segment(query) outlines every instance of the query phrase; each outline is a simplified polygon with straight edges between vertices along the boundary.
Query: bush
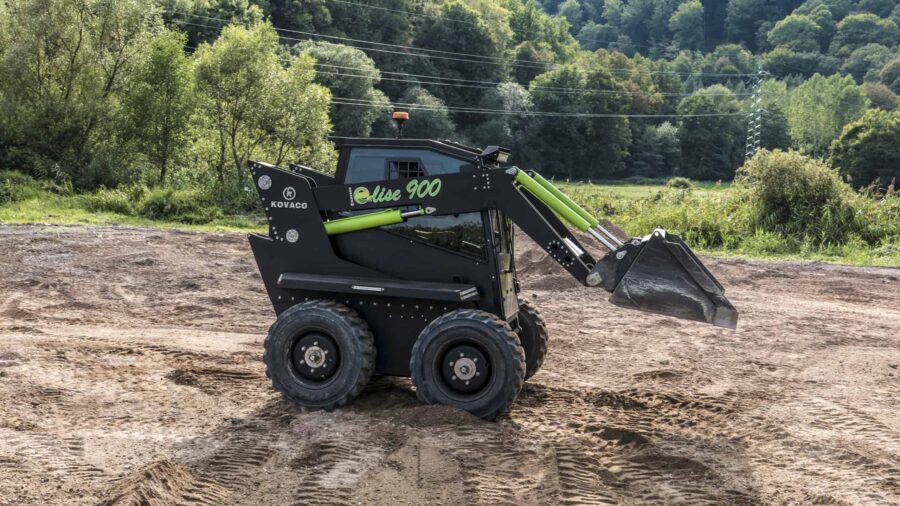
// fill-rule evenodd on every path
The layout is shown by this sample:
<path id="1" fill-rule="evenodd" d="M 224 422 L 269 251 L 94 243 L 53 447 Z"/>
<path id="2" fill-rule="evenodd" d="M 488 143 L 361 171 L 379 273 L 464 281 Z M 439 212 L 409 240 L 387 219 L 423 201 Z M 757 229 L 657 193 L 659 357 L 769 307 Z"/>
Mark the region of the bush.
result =
<path id="1" fill-rule="evenodd" d="M 855 195 L 851 188 L 841 180 L 836 171 L 822 163 L 795 152 L 771 151 L 762 150 L 737 172 L 736 188 L 749 206 L 755 206 L 755 223 L 758 228 L 812 241 L 815 244 L 838 244 L 846 241 L 850 234 L 860 230 L 861 224 L 854 207 Z"/>
<path id="2" fill-rule="evenodd" d="M 156 188 L 149 191 L 139 204 L 137 210 L 140 215 L 150 219 L 159 220 L 169 220 L 192 224 L 201 224 L 208 223 L 223 216 L 221 209 L 204 199 L 199 193 L 186 190 L 176 190 L 169 188 Z"/>
<path id="3" fill-rule="evenodd" d="M 39 184 L 32 178 L 19 172 L 11 171 L 0 171 L 0 205 L 19 201 L 38 196 L 42 192 Z"/>
<path id="4" fill-rule="evenodd" d="M 694 187 L 694 186 L 690 179 L 683 177 L 674 177 L 666 180 L 666 186 L 671 188 L 682 189 L 690 189 Z"/>
<path id="5" fill-rule="evenodd" d="M 831 154 L 830 163 L 849 178 L 856 187 L 863 187 L 874 182 L 886 186 L 895 178 L 900 175 L 900 152 L 897 148 L 897 142 L 900 137 L 900 111 L 869 110 L 860 119 L 845 126 L 838 138 L 833 141 L 830 148 Z"/>
<path id="6" fill-rule="evenodd" d="M 796 252 L 799 246 L 796 240 L 790 240 L 772 232 L 757 229 L 754 233 L 745 237 L 741 241 L 740 246 L 741 250 L 747 253 L 763 254 L 767 255 L 778 254 L 786 254 Z"/>
<path id="7" fill-rule="evenodd" d="M 82 206 L 87 210 L 93 212 L 110 212 L 127 215 L 134 215 L 136 200 L 131 197 L 128 192 L 121 189 L 110 189 L 100 188 L 96 193 L 84 195 L 82 198 Z"/>
<path id="8" fill-rule="evenodd" d="M 693 247 L 707 248 L 722 247 L 728 249 L 736 248 L 750 229 L 748 207 L 742 202 L 726 194 L 698 195 L 694 193 L 675 190 L 659 192 L 650 197 L 634 201 L 625 205 L 617 218 L 630 234 L 637 236 L 643 236 L 659 226 L 677 234 Z"/>

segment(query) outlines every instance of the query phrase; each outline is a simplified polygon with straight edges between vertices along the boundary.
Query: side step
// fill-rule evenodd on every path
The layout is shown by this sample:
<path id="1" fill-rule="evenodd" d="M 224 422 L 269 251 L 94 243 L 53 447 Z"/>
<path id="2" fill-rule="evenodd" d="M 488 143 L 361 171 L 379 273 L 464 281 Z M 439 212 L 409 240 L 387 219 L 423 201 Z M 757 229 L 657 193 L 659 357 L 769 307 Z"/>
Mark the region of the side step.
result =
<path id="1" fill-rule="evenodd" d="M 283 273 L 278 280 L 278 287 L 289 289 L 329 292 L 362 294 L 404 298 L 414 298 L 458 302 L 467 302 L 479 300 L 480 296 L 475 286 L 462 284 L 407 281 L 379 278 L 372 278 L 337 276 L 296 273 Z"/>

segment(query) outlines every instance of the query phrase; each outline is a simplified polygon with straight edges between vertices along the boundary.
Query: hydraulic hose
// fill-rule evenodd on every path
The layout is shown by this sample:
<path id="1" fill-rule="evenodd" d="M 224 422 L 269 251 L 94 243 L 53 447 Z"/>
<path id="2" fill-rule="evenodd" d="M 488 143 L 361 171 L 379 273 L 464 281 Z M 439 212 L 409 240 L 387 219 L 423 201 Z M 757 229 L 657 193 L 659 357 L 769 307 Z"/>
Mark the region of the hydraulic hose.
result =
<path id="1" fill-rule="evenodd" d="M 541 184 L 522 170 L 518 169 L 515 175 L 516 181 L 523 187 L 579 230 L 586 232 L 591 228 L 592 224 Z"/>
<path id="2" fill-rule="evenodd" d="M 597 219 L 557 188 L 549 181 L 536 172 L 533 172 L 533 179 L 536 181 L 554 196 L 566 205 L 589 223 L 591 227 L 596 229 L 614 243 L 618 245 L 624 244 L 623 242 L 601 225 Z M 593 235 L 606 245 L 606 241 L 602 239 L 592 230 L 590 231 Z"/>
<path id="3" fill-rule="evenodd" d="M 394 224 L 401 223 L 407 218 L 426 214 L 426 209 L 403 212 L 398 209 L 388 209 L 383 211 L 364 214 L 331 220 L 324 222 L 323 224 L 328 235 L 335 235 Z"/>

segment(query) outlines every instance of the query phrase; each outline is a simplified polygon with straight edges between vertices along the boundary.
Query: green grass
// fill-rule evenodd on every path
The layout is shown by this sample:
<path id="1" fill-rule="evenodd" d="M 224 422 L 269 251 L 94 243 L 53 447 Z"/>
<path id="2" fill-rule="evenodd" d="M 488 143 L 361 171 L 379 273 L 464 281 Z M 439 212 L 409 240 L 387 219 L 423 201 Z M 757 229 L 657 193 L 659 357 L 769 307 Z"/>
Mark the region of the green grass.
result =
<path id="1" fill-rule="evenodd" d="M 620 200 L 634 200 L 652 197 L 659 192 L 669 190 L 665 183 L 655 184 L 636 184 L 625 182 L 606 182 L 597 184 L 591 183 L 557 183 L 557 186 L 565 193 L 574 199 L 578 195 L 583 195 L 586 200 L 595 199 Z M 710 182 L 694 182 L 695 187 L 694 192 L 699 195 L 712 195 L 720 193 L 731 187 L 729 183 L 718 184 Z"/>
<path id="2" fill-rule="evenodd" d="M 560 188 L 596 217 L 608 219 L 632 236 L 644 236 L 658 226 L 680 235 L 695 251 L 711 255 L 755 259 L 806 260 L 849 265 L 900 266 L 900 198 L 894 196 L 879 202 L 859 195 L 858 213 L 867 218 L 866 230 L 874 230 L 868 243 L 853 233 L 845 242 L 837 244 L 821 244 L 816 238 L 782 234 L 762 229 L 753 222 L 753 208 L 738 198 L 737 191 L 726 184 L 696 183 L 694 189 L 687 191 L 658 185 L 561 183 Z"/>
<path id="3" fill-rule="evenodd" d="M 670 188 L 662 182 L 649 184 L 606 182 L 602 183 L 557 183 L 560 188 L 596 216 L 608 219 L 633 236 L 643 236 L 659 226 L 678 234 L 696 251 L 712 255 L 758 259 L 807 260 L 856 265 L 900 266 L 900 240 L 897 196 L 882 201 L 866 200 L 861 211 L 872 217 L 868 229 L 874 229 L 880 239 L 863 241 L 858 234 L 839 244 L 819 244 L 807 237 L 787 236 L 751 225 L 750 210 L 735 197 L 736 190 L 728 184 L 697 183 L 689 190 Z M 200 199 L 190 192 L 145 189 L 101 190 L 86 195 L 43 188 L 35 182 L 24 182 L 14 173 L 0 172 L 0 183 L 12 181 L 7 186 L 15 189 L 0 204 L 0 223 L 28 223 L 66 225 L 118 225 L 223 232 L 221 231 L 263 232 L 265 228 L 263 216 L 229 214 L 214 204 L 196 204 Z"/>
<path id="4" fill-rule="evenodd" d="M 78 196 L 61 196 L 48 193 L 39 197 L 22 200 L 0 206 L 0 223 L 30 223 L 64 225 L 119 225 L 222 232 L 227 231 L 249 231 L 262 232 L 266 229 L 261 220 L 243 216 L 225 216 L 200 225 L 169 220 L 154 220 L 143 217 L 107 211 L 90 211 L 84 208 L 83 199 Z"/>

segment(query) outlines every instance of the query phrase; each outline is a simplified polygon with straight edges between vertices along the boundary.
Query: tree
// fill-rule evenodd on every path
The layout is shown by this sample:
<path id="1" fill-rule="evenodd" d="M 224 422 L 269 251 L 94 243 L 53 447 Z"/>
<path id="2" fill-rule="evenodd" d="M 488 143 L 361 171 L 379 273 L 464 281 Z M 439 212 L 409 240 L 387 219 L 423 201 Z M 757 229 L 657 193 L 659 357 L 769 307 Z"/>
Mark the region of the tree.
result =
<path id="1" fill-rule="evenodd" d="M 6 127 L 0 140 L 0 164 L 24 168 L 36 175 L 46 175 L 52 170 L 70 176 L 76 186 L 89 187 L 99 184 L 116 185 L 120 176 L 129 176 L 123 160 L 127 155 L 118 143 L 116 128 L 112 123 L 118 103 L 116 97 L 147 40 L 158 27 L 159 19 L 156 10 L 137 0 L 119 0 L 115 2 L 96 2 L 85 0 L 8 0 L 0 29 L 6 39 L 0 52 L 3 76 L 0 80 L 0 110 L 4 113 Z M 103 158 L 93 156 L 101 149 L 107 154 Z"/>
<path id="2" fill-rule="evenodd" d="M 237 180 L 241 180 L 243 165 L 262 140 L 263 133 L 259 131 L 262 112 L 268 98 L 265 89 L 272 76 L 277 74 L 280 64 L 276 52 L 277 34 L 270 25 L 259 23 L 248 28 L 232 25 L 226 26 L 213 44 L 201 44 L 196 53 L 196 77 L 203 108 L 217 135 L 218 153 L 215 167 L 220 183 L 225 183 L 225 166 L 230 156 Z"/>
<path id="3" fill-rule="evenodd" d="M 599 89 L 607 91 L 627 91 L 625 87 L 595 55 L 587 54 L 579 62 L 556 67 L 537 77 L 530 87 L 536 111 L 582 115 L 569 117 L 542 117 L 531 141 L 540 151 L 539 162 L 547 172 L 571 178 L 605 178 L 614 177 L 622 173 L 630 142 L 630 132 L 627 118 L 618 116 L 627 112 L 631 106 L 630 96 L 611 93 L 590 93 L 587 89 Z M 558 93 L 559 88 L 571 89 L 574 93 Z M 599 115 L 613 115 L 603 118 Z"/>
<path id="4" fill-rule="evenodd" d="M 674 42 L 680 49 L 698 50 L 702 49 L 704 42 L 704 29 L 703 20 L 704 16 L 703 7 L 699 0 L 691 0 L 680 5 L 671 17 L 669 21 L 669 27 L 673 35 Z"/>
<path id="5" fill-rule="evenodd" d="M 729 89 L 721 85 L 714 85 L 698 91 L 691 96 L 684 98 L 678 107 L 678 115 L 709 115 L 726 114 L 721 116 L 683 116 L 679 123 L 679 129 L 682 158 L 682 174 L 693 179 L 715 180 L 732 178 L 742 159 L 744 148 L 743 140 L 745 132 L 740 104 Z"/>
<path id="6" fill-rule="evenodd" d="M 610 43 L 614 43 L 619 40 L 621 33 L 618 27 L 605 24 L 598 24 L 592 21 L 587 21 L 582 27 L 578 33 L 578 39 L 582 48 L 589 51 L 594 51 L 601 48 L 609 47 Z"/>
<path id="7" fill-rule="evenodd" d="M 808 16 L 820 29 L 818 41 L 819 43 L 819 50 L 826 51 L 836 30 L 836 22 L 830 9 L 824 5 L 818 5 L 809 12 Z"/>
<path id="8" fill-rule="evenodd" d="M 404 136 L 412 138 L 449 139 L 456 137 L 456 128 L 443 101 L 421 88 L 411 88 L 401 97 L 401 102 L 405 104 L 414 104 L 409 107 L 410 111 L 410 118 L 403 128 Z"/>
<path id="9" fill-rule="evenodd" d="M 756 0 L 730 0 L 727 4 L 727 8 L 726 27 L 729 40 L 737 43 L 741 43 L 752 50 L 756 49 L 755 37 L 757 32 L 759 22 L 766 19 L 767 2 Z"/>
<path id="10" fill-rule="evenodd" d="M 633 141 L 629 150 L 630 154 L 627 165 L 629 175 L 638 175 L 648 177 L 669 177 L 680 173 L 681 159 L 681 149 L 677 127 L 668 122 L 664 122 L 659 125 L 647 125 L 637 130 L 637 134 L 633 136 Z"/>
<path id="11" fill-rule="evenodd" d="M 896 4 L 895 0 L 860 0 L 859 5 L 859 10 L 872 13 L 882 18 L 886 18 L 890 16 L 892 11 Z"/>
<path id="12" fill-rule="evenodd" d="M 785 150 L 790 147 L 791 141 L 788 131 L 786 112 L 789 106 L 790 98 L 790 93 L 784 81 L 770 79 L 763 82 L 760 92 L 761 100 L 764 111 L 762 117 L 761 137 L 760 142 L 762 149 L 781 149 Z"/>
<path id="13" fill-rule="evenodd" d="M 319 70 L 315 75 L 316 82 L 325 86 L 330 90 L 333 96 L 358 102 L 354 105 L 332 104 L 330 114 L 334 127 L 334 134 L 339 136 L 360 137 L 371 136 L 373 124 L 386 113 L 388 102 L 387 97 L 374 87 L 381 79 L 381 75 L 374 63 L 363 51 L 349 46 L 322 42 L 307 41 L 297 44 L 294 49 L 310 54 L 319 65 Z"/>
<path id="14" fill-rule="evenodd" d="M 328 2 L 324 0 L 307 0 L 303 1 L 291 0 L 258 0 L 252 3 L 259 4 L 270 18 L 273 25 L 289 29 L 311 31 L 337 24 L 343 28 L 348 12 L 341 10 L 341 4 Z M 224 4 L 232 9 L 239 8 L 251 2 L 235 2 L 231 0 L 217 0 L 221 10 Z M 336 12 L 331 12 L 330 6 L 334 6 Z M 365 15 L 378 14 L 366 11 Z M 353 24 L 354 19 L 348 24 Z M 363 36 L 363 32 L 357 35 Z"/>
<path id="15" fill-rule="evenodd" d="M 865 186 L 873 182 L 886 185 L 900 176 L 900 150 L 897 150 L 897 143 L 900 138 L 900 112 L 896 111 L 869 110 L 860 119 L 845 126 L 840 135 L 830 146 L 831 157 L 830 161 L 842 174 L 848 176 L 856 186 Z"/>
<path id="16" fill-rule="evenodd" d="M 783 47 L 798 52 L 817 52 L 820 48 L 819 43 L 819 39 L 821 28 L 810 18 L 806 16 L 793 14 L 779 21 L 774 25 L 773 29 L 768 32 L 767 38 L 770 44 L 775 47 Z"/>
<path id="17" fill-rule="evenodd" d="M 510 44 L 520 47 L 527 43 L 537 52 L 549 52 L 552 56 L 549 61 L 566 61 L 574 57 L 578 50 L 578 44 L 569 32 L 569 26 L 564 18 L 557 16 L 552 17 L 546 14 L 535 0 L 505 0 L 504 5 L 510 12 L 508 24 L 513 33 L 513 38 Z M 530 79 L 525 81 L 517 80 L 521 83 L 528 83 Z"/>
<path id="18" fill-rule="evenodd" d="M 878 79 L 878 73 L 891 58 L 898 53 L 880 44 L 871 43 L 860 47 L 851 53 L 842 66 L 843 72 L 851 74 L 855 78 L 857 82 L 870 81 L 874 81 Z"/>
<path id="19" fill-rule="evenodd" d="M 266 23 L 259 23 L 247 28 L 231 25 L 224 28 L 219 38 L 212 44 L 203 44 L 197 49 L 195 72 L 201 106 L 215 140 L 217 151 L 213 164 L 220 182 L 225 183 L 225 166 L 229 161 L 234 169 L 236 183 L 245 180 L 245 162 L 256 153 L 268 148 L 268 155 L 276 159 L 283 158 L 291 151 L 297 154 L 322 152 L 321 146 L 325 144 L 324 133 L 331 125 L 324 121 L 329 95 L 326 88 L 313 84 L 312 59 L 306 57 L 294 58 L 297 68 L 285 70 L 276 52 L 278 37 L 272 26 Z M 307 138 L 297 132 L 311 132 Z M 305 110 L 298 109 L 301 103 Z"/>
<path id="20" fill-rule="evenodd" d="M 138 151 L 144 154 L 157 169 L 157 184 L 164 184 L 170 167 L 183 155 L 189 139 L 189 127 L 194 106 L 192 64 L 183 50 L 187 37 L 180 33 L 167 31 L 152 40 L 138 65 L 137 71 L 123 97 L 125 126 Z"/>
<path id="21" fill-rule="evenodd" d="M 412 0 L 380 0 L 376 2 L 352 2 L 324 0 L 278 0 L 277 3 L 287 4 L 304 13 L 297 18 L 296 26 L 292 23 L 280 24 L 273 11 L 271 20 L 276 26 L 308 32 L 325 33 L 332 36 L 345 37 L 379 43 L 409 46 L 413 43 L 416 31 L 413 25 L 423 19 L 423 3 Z M 387 51 L 366 51 L 368 57 L 375 61 L 375 67 L 398 72 L 414 72 L 413 68 L 420 58 L 410 56 L 401 51 L 392 52 L 389 46 L 375 46 Z M 381 80 L 379 88 L 388 95 L 395 98 L 400 96 L 409 84 L 398 81 Z"/>
<path id="22" fill-rule="evenodd" d="M 872 107 L 888 111 L 895 110 L 900 104 L 900 98 L 884 84 L 868 82 L 863 85 L 863 90 L 865 95 L 871 103 Z"/>
<path id="23" fill-rule="evenodd" d="M 165 21 L 174 25 L 188 34 L 187 45 L 195 47 L 204 42 L 211 42 L 217 38 L 221 29 L 216 19 L 226 20 L 231 23 L 243 25 L 248 25 L 260 22 L 263 18 L 263 12 L 260 6 L 248 1 L 236 0 L 208 0 L 204 1 L 184 0 L 159 0 L 159 4 L 163 10 Z M 310 30 L 313 26 L 303 26 Z"/>
<path id="24" fill-rule="evenodd" d="M 513 68 L 513 74 L 517 83 L 526 85 L 530 82 L 546 68 L 552 65 L 555 60 L 555 54 L 551 51 L 538 49 L 533 43 L 525 41 L 515 48 L 515 59 L 523 63 Z"/>
<path id="25" fill-rule="evenodd" d="M 331 95 L 326 87 L 315 84 L 316 74 L 314 59 L 305 53 L 292 58 L 287 69 L 276 72 L 267 88 L 269 95 L 269 99 L 263 112 L 261 128 L 268 134 L 264 141 L 267 152 L 275 165 L 280 165 L 285 161 L 299 161 L 313 167 L 324 168 L 329 166 L 335 152 L 325 140 L 332 127 L 328 114 Z"/>
<path id="26" fill-rule="evenodd" d="M 879 74 L 879 80 L 895 93 L 900 95 L 900 58 L 896 58 L 888 62 L 881 70 Z"/>
<path id="27" fill-rule="evenodd" d="M 852 77 L 835 75 L 826 78 L 819 74 L 815 74 L 791 93 L 790 104 L 787 112 L 789 129 L 794 144 L 803 151 L 815 157 L 823 156 L 828 145 L 841 131 L 844 125 L 859 118 L 868 106 L 868 101 Z"/>
<path id="28" fill-rule="evenodd" d="M 783 47 L 778 47 L 763 56 L 763 65 L 766 70 L 777 76 L 799 75 L 806 79 L 816 73 L 826 75 L 834 74 L 839 70 L 840 62 L 838 58 L 814 52 L 807 52 L 799 53 Z"/>
<path id="29" fill-rule="evenodd" d="M 578 0 L 566 0 L 558 6 L 558 14 L 566 19 L 571 26 L 572 31 L 577 32 L 582 25 L 583 10 L 581 5 Z"/>
<path id="30" fill-rule="evenodd" d="M 745 75 L 757 71 L 757 64 L 755 58 L 751 53 L 742 47 L 736 44 L 726 44 L 717 47 L 713 52 L 705 55 L 703 59 L 701 70 L 703 73 L 716 74 L 741 74 Z M 730 79 L 726 76 L 709 78 L 707 82 L 718 83 L 726 83 Z M 734 80 L 743 81 L 743 76 L 735 76 Z"/>
<path id="31" fill-rule="evenodd" d="M 418 74 L 439 76 L 443 78 L 489 81 L 502 81 L 506 74 L 507 70 L 502 63 L 495 60 L 500 51 L 496 40 L 491 36 L 491 31 L 477 12 L 460 2 L 442 4 L 439 15 L 422 20 L 423 25 L 416 35 L 415 46 L 436 51 L 444 51 L 484 56 L 483 62 L 476 63 L 470 60 L 483 60 L 476 57 L 465 57 L 465 61 L 418 58 L 414 68 Z M 470 105 L 479 102 L 486 90 L 482 88 L 443 86 L 436 86 L 429 92 L 450 106 Z M 475 122 L 477 118 L 463 117 L 459 119 Z"/>
<path id="32" fill-rule="evenodd" d="M 785 150 L 789 148 L 791 143 L 786 115 L 782 110 L 779 109 L 765 110 L 762 116 L 762 123 L 760 141 L 760 146 L 765 149 L 780 149 Z"/>
<path id="33" fill-rule="evenodd" d="M 900 31 L 895 23 L 888 19 L 881 19 L 872 13 L 860 13 L 849 15 L 838 23 L 836 33 L 830 48 L 831 53 L 840 56 L 847 56 L 854 50 L 866 44 L 876 43 L 888 46 L 896 45 L 900 35 Z"/>
<path id="34" fill-rule="evenodd" d="M 675 0 L 629 0 L 621 10 L 621 25 L 625 32 L 634 43 L 643 45 L 669 40 L 669 22 L 681 1 Z"/>
<path id="35" fill-rule="evenodd" d="M 840 20 L 847 16 L 850 12 L 856 8 L 854 0 L 807 0 L 793 12 L 797 14 L 810 15 L 815 10 L 820 7 L 826 8 L 832 15 L 835 20 Z"/>
<path id="36" fill-rule="evenodd" d="M 528 144 L 532 118 L 522 111 L 531 111 L 535 108 L 529 91 L 517 83 L 502 83 L 486 94 L 479 107 L 490 109 L 500 109 L 507 113 L 493 116 L 479 125 L 473 130 L 471 138 L 477 139 L 479 145 L 498 145 L 511 148 L 514 157 L 526 164 L 531 164 L 530 156 L 532 149 Z"/>

